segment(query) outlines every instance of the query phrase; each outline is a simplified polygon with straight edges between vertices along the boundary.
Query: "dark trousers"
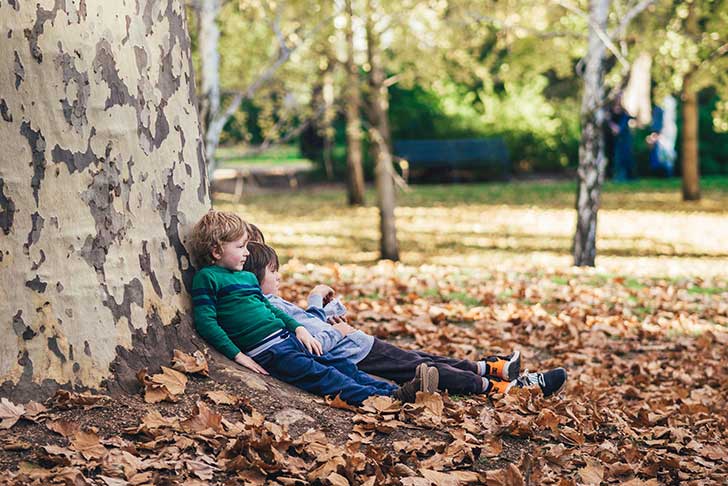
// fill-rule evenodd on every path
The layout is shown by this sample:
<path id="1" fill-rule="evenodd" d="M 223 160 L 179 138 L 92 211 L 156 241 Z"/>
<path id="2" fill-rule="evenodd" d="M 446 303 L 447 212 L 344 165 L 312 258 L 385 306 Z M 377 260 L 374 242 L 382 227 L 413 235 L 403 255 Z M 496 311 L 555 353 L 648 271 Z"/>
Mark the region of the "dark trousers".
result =
<path id="1" fill-rule="evenodd" d="M 352 405 L 359 405 L 367 398 L 374 395 L 392 395 L 397 386 L 373 378 L 358 370 L 354 365 L 343 360 L 329 360 L 311 355 L 294 336 L 290 335 L 287 339 L 263 352 L 253 359 L 274 377 L 311 393 L 322 396 L 333 396 L 340 395 L 341 399 Z"/>
<path id="2" fill-rule="evenodd" d="M 425 363 L 438 369 L 440 378 L 440 388 L 454 394 L 476 394 L 483 393 L 483 381 L 481 376 L 477 374 L 478 368 L 475 362 L 439 356 L 420 351 L 413 351 L 401 349 L 375 337 L 373 347 L 369 354 L 356 365 L 360 370 L 401 384 L 414 378 L 416 369 L 419 364 Z"/>

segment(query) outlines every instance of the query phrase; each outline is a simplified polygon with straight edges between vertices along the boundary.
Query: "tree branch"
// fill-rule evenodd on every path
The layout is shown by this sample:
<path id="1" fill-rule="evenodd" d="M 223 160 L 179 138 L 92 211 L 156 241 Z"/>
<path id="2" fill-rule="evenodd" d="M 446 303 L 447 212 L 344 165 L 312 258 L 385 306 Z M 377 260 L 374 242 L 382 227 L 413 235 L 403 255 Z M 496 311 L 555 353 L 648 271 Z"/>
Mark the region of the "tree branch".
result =
<path id="1" fill-rule="evenodd" d="M 618 27 L 608 35 L 612 39 L 618 39 L 622 37 L 628 26 L 634 18 L 651 5 L 656 1 L 654 0 L 643 0 L 631 8 L 622 18 Z"/>
<path id="2" fill-rule="evenodd" d="M 630 65 L 615 45 L 609 35 L 596 24 L 593 21 L 588 14 L 573 4 L 566 0 L 555 0 L 555 3 L 585 19 L 597 35 L 604 45 L 617 59 L 625 69 L 629 69 Z"/>

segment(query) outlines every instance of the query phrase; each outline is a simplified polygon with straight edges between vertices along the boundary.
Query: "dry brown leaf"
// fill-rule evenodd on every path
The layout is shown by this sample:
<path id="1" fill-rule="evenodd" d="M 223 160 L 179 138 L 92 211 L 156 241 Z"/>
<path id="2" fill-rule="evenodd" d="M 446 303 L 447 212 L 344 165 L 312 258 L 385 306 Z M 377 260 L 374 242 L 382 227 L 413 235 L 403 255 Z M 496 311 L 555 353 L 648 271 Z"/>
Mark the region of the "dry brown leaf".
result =
<path id="1" fill-rule="evenodd" d="M 343 476 L 335 472 L 333 472 L 326 477 L 326 482 L 334 486 L 350 486 L 349 481 Z"/>
<path id="2" fill-rule="evenodd" d="M 437 417 L 442 417 L 443 412 L 444 408 L 444 404 L 441 395 L 437 393 L 433 393 L 417 392 L 415 404 L 418 405 L 422 405 Z"/>
<path id="3" fill-rule="evenodd" d="M 95 395 L 88 392 L 79 393 L 67 391 L 60 388 L 50 400 L 56 408 L 66 409 L 78 406 L 82 406 L 85 408 L 90 408 L 98 405 L 98 402 L 108 399 L 109 397 L 102 395 Z"/>
<path id="4" fill-rule="evenodd" d="M 72 448 L 83 455 L 87 459 L 102 459 L 108 452 L 104 446 L 100 442 L 100 440 L 97 434 L 93 432 L 78 431 L 71 441 Z"/>
<path id="5" fill-rule="evenodd" d="M 539 412 L 539 414 L 536 419 L 536 423 L 539 427 L 543 428 L 547 428 L 554 432 L 558 431 L 558 426 L 560 422 L 559 416 L 549 409 L 544 409 Z"/>
<path id="6" fill-rule="evenodd" d="M 325 399 L 326 403 L 331 407 L 336 408 L 353 411 L 359 410 L 354 406 L 347 403 L 341 399 L 339 395 L 338 395 L 332 399 L 327 397 Z"/>
<path id="7" fill-rule="evenodd" d="M 25 417 L 34 418 L 41 414 L 47 412 L 48 410 L 45 406 L 39 403 L 34 401 L 30 401 L 24 405 L 25 409 Z"/>
<path id="8" fill-rule="evenodd" d="M 222 432 L 222 415 L 210 409 L 205 403 L 198 401 L 193 410 L 193 415 L 180 423 L 182 429 L 188 432 L 193 432 L 198 433 L 209 430 L 216 432 Z"/>
<path id="9" fill-rule="evenodd" d="M 509 464 L 506 468 L 486 472 L 485 484 L 489 486 L 524 486 L 524 480 L 522 475 L 518 468 L 513 464 Z"/>
<path id="10" fill-rule="evenodd" d="M 142 420 L 142 424 L 149 429 L 154 429 L 164 427 L 177 427 L 179 424 L 179 420 L 177 416 L 171 417 L 166 417 L 162 416 L 158 410 L 151 410 Z"/>
<path id="11" fill-rule="evenodd" d="M 593 485 L 598 486 L 604 478 L 604 466 L 595 460 L 588 458 L 586 460 L 586 466 L 578 470 L 579 475 L 585 485 L 589 486 Z"/>
<path id="12" fill-rule="evenodd" d="M 185 463 L 186 468 L 193 474 L 199 478 L 199 479 L 208 481 L 212 479 L 214 472 L 217 469 L 202 461 L 198 460 L 186 460 Z"/>
<path id="13" fill-rule="evenodd" d="M 433 483 L 439 486 L 459 486 L 460 482 L 457 476 L 432 470 L 426 469 L 419 469 L 422 476 L 432 483 Z"/>
<path id="14" fill-rule="evenodd" d="M 187 378 L 184 374 L 170 368 L 162 366 L 162 373 L 153 375 L 150 380 L 156 384 L 165 386 L 171 395 L 178 395 L 183 393 L 186 387 L 187 382 Z"/>
<path id="15" fill-rule="evenodd" d="M 398 413 L 401 409 L 401 403 L 390 396 L 377 395 L 371 396 L 364 401 L 361 408 L 364 411 L 375 413 Z"/>
<path id="16" fill-rule="evenodd" d="M 175 349 L 172 364 L 175 370 L 186 373 L 199 373 L 206 376 L 209 376 L 209 370 L 208 363 L 203 354 L 199 350 L 195 351 L 193 355 L 190 355 L 179 350 Z"/>
<path id="17" fill-rule="evenodd" d="M 50 430 L 59 434 L 65 437 L 69 437 L 73 436 L 78 432 L 80 427 L 79 424 L 64 420 L 60 419 L 58 420 L 50 421 L 46 423 L 46 427 Z"/>
<path id="18" fill-rule="evenodd" d="M 418 477 L 414 476 L 415 477 L 404 477 L 400 479 L 400 483 L 404 486 L 433 486 L 433 482 L 428 479 L 422 477 Z"/>
<path id="19" fill-rule="evenodd" d="M 210 391 L 205 393 L 205 396 L 211 400 L 216 404 L 236 405 L 240 399 L 230 394 L 223 391 Z"/>
<path id="20" fill-rule="evenodd" d="M 16 405 L 14 404 L 4 397 L 0 398 L 0 429 L 8 429 L 14 425 L 23 415 L 25 413 L 25 409 L 23 405 Z"/>

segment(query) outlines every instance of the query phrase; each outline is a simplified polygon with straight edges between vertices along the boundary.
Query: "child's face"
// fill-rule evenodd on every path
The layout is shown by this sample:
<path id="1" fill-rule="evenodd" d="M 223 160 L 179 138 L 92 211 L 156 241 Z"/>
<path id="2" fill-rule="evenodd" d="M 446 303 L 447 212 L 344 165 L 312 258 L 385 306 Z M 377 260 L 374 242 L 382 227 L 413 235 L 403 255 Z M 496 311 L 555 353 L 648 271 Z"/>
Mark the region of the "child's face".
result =
<path id="1" fill-rule="evenodd" d="M 270 266 L 266 268 L 266 271 L 263 279 L 260 283 L 261 290 L 264 295 L 278 295 L 280 279 L 280 275 L 278 270 L 273 270 Z"/>
<path id="2" fill-rule="evenodd" d="M 215 260 L 215 265 L 225 268 L 232 271 L 241 271 L 249 253 L 247 248 L 248 236 L 247 234 L 238 239 L 230 242 L 223 242 L 221 247 L 213 250 L 212 253 Z"/>

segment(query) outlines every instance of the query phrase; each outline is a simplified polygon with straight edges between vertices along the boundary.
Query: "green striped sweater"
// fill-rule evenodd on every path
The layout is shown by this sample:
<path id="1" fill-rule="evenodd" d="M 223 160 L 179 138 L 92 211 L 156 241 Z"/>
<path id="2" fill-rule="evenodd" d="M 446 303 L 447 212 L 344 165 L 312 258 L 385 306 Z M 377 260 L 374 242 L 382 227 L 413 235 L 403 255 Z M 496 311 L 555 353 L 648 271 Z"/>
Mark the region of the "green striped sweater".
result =
<path id="1" fill-rule="evenodd" d="M 198 333 L 212 346 L 227 357 L 233 359 L 238 353 L 252 348 L 270 334 L 285 328 L 293 332 L 300 324 L 283 312 L 272 306 L 262 294 L 257 279 L 253 273 L 242 271 L 232 271 L 219 266 L 211 265 L 197 271 L 192 281 L 192 297 L 194 322 Z"/>

